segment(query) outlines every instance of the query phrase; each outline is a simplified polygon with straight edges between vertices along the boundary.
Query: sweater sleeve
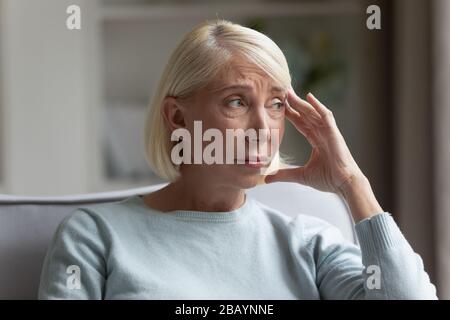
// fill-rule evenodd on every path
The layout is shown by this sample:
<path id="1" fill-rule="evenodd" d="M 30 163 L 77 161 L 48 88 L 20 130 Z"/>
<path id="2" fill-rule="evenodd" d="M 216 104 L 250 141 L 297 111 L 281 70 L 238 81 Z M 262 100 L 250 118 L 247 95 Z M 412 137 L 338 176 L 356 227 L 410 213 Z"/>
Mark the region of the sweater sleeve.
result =
<path id="1" fill-rule="evenodd" d="M 431 282 L 424 268 L 421 257 L 414 252 L 389 213 L 385 212 L 359 222 L 354 226 L 360 243 L 359 247 L 347 241 L 336 227 L 322 221 L 321 223 L 316 222 L 310 227 L 304 226 L 303 233 L 306 237 L 307 247 L 315 262 L 316 272 L 316 284 L 322 298 L 327 299 L 437 299 L 435 286 Z"/>
<path id="2" fill-rule="evenodd" d="M 38 297 L 38 299 L 102 299 L 106 273 L 106 265 L 104 257 L 105 248 L 104 241 L 102 241 L 102 232 L 96 217 L 87 212 L 82 209 L 77 209 L 70 215 L 63 220 L 57 229 L 46 255 L 42 269 Z"/>

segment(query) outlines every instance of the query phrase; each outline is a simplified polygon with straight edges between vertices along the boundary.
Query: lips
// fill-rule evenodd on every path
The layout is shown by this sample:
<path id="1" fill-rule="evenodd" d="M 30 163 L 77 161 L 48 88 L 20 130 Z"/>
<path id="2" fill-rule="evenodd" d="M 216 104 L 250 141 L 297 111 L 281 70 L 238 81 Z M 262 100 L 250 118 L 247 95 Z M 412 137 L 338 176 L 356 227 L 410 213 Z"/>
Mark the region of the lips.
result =
<path id="1" fill-rule="evenodd" d="M 246 165 L 261 167 L 263 167 L 269 165 L 271 159 L 269 158 L 271 157 L 263 156 L 259 156 L 259 155 L 250 159 L 250 157 L 246 157 L 242 159 L 235 159 L 236 163 L 239 164 L 243 164 L 244 160 Z"/>

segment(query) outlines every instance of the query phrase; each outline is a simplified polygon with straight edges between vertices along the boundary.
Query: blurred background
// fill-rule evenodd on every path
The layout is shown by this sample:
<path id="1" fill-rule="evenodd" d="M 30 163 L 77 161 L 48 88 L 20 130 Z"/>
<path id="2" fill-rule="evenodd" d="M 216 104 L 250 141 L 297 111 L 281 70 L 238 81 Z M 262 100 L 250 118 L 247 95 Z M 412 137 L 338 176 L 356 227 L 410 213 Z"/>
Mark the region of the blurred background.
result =
<path id="1" fill-rule="evenodd" d="M 284 52 L 290 65 L 294 88 L 302 97 L 311 90 L 334 112 L 338 124 L 356 160 L 369 179 L 383 209 L 391 213 L 414 248 L 422 257 L 427 271 L 437 287 L 441 298 L 450 298 L 450 86 L 450 0 L 347 0 L 283 1 L 255 0 L 250 1 L 102 0 L 0 0 L 0 193 L 16 195 L 52 195 L 100 192 L 138 187 L 161 182 L 148 167 L 143 156 L 143 136 L 144 114 L 169 55 L 183 35 L 200 22 L 218 17 L 228 19 L 263 32 L 274 40 Z M 281 149 L 300 165 L 308 159 L 310 148 L 304 138 L 289 125 Z M 81 7 L 81 30 L 70 30 L 66 28 L 67 7 L 73 3 Z M 381 30 L 368 30 L 366 8 L 373 3 L 381 7 Z"/>

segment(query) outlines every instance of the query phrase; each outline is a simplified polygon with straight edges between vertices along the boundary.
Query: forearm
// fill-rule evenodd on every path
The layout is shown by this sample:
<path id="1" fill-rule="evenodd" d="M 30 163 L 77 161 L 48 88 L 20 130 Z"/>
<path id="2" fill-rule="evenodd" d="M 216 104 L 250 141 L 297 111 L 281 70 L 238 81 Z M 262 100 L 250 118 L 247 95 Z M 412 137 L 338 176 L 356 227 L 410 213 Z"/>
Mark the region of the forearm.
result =
<path id="1" fill-rule="evenodd" d="M 355 226 L 360 245 L 362 256 L 362 263 L 367 269 L 363 272 L 364 286 L 364 299 L 437 299 L 435 286 L 430 281 L 430 279 L 424 268 L 423 262 L 421 258 L 412 248 L 398 227 L 389 213 L 382 213 L 360 222 Z"/>
<path id="2" fill-rule="evenodd" d="M 355 176 L 344 183 L 340 188 L 340 194 L 348 205 L 355 222 L 356 223 L 366 218 L 368 218 L 380 213 L 384 212 L 377 200 L 373 192 L 370 184 L 367 178 L 363 175 Z"/>
<path id="3" fill-rule="evenodd" d="M 340 194 L 347 203 L 356 224 L 356 229 L 362 252 L 362 260 L 364 267 L 377 266 L 382 274 L 382 284 L 380 290 L 371 290 L 366 286 L 369 273 L 363 272 L 365 286 L 364 299 L 436 299 L 436 291 L 424 269 L 422 260 L 413 250 L 398 228 L 393 219 L 382 209 L 375 196 L 368 180 L 365 176 L 362 175 L 349 180 L 340 187 Z"/>

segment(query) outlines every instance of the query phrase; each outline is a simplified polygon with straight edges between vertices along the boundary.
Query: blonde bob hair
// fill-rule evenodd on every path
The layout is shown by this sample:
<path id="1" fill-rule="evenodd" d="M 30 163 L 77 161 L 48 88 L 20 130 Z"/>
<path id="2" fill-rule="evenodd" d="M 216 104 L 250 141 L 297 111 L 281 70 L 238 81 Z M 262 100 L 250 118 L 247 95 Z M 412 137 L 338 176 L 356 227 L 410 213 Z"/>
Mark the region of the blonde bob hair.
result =
<path id="1" fill-rule="evenodd" d="M 263 70 L 273 79 L 284 87 L 289 88 L 291 84 L 291 77 L 286 59 L 280 48 L 267 36 L 255 30 L 221 19 L 216 19 L 201 23 L 183 37 L 168 60 L 156 90 L 148 107 L 146 118 L 144 139 L 145 145 L 145 158 L 150 167 L 160 178 L 170 181 L 176 180 L 179 176 L 179 169 L 171 160 L 171 151 L 174 143 L 171 139 L 171 133 L 166 124 L 162 111 L 163 99 L 168 96 L 186 98 L 200 88 L 208 84 L 226 66 L 232 55 L 240 55 Z"/>

